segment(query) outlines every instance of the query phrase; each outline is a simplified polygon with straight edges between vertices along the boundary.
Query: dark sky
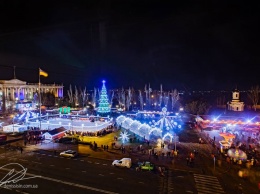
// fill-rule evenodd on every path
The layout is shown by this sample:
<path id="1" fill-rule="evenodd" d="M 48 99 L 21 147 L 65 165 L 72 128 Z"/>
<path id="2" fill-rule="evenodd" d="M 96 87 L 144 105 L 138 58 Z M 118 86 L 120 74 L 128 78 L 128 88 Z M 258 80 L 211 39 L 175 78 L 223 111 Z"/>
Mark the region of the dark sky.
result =
<path id="1" fill-rule="evenodd" d="M 0 1 L 0 79 L 13 79 L 13 66 L 16 66 L 16 77 L 27 82 L 38 82 L 38 67 L 49 73 L 49 77 L 41 79 L 43 83 L 62 83 L 66 86 L 70 85 L 85 86 L 89 89 L 96 87 L 101 87 L 101 80 L 106 79 L 108 88 L 134 87 L 141 90 L 145 85 L 150 83 L 152 89 L 159 89 L 161 83 L 167 89 L 175 89 L 206 90 L 210 89 L 227 90 L 235 88 L 242 89 L 249 89 L 253 86 L 259 84 L 259 73 L 257 69 L 260 63 L 259 46 L 259 5 L 246 1 L 212 1 L 208 0 L 202 1 L 136 1 L 118 0 L 52 1 Z"/>

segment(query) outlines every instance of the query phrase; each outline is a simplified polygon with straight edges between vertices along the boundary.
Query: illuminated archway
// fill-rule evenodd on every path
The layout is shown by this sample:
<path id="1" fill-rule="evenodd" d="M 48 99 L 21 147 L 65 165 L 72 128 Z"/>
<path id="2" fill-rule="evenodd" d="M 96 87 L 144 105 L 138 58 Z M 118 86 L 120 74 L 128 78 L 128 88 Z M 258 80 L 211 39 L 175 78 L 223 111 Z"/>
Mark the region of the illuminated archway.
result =
<path id="1" fill-rule="evenodd" d="M 149 132 L 149 137 L 152 135 L 161 137 L 162 135 L 162 130 L 158 128 L 151 128 L 151 130 Z M 153 134 L 153 132 L 157 132 L 157 134 Z"/>
<path id="2" fill-rule="evenodd" d="M 169 136 L 170 138 L 170 143 L 172 143 L 173 137 L 174 136 L 170 133 L 166 133 L 163 137 L 162 140 L 165 141 L 165 138 Z"/>

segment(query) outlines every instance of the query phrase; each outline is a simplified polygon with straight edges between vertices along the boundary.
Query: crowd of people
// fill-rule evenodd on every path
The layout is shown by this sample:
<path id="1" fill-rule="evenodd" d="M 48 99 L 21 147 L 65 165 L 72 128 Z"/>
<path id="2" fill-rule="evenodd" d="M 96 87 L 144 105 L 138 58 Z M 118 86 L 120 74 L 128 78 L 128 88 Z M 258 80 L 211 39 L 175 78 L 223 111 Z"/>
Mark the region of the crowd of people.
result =
<path id="1" fill-rule="evenodd" d="M 112 125 L 109 125 L 109 126 L 101 130 L 97 131 L 83 131 L 85 132 L 79 131 L 74 131 L 70 130 L 65 132 L 67 135 L 71 135 L 86 136 L 92 136 L 94 137 L 103 136 L 107 134 L 111 133 L 115 130 L 114 129 Z"/>

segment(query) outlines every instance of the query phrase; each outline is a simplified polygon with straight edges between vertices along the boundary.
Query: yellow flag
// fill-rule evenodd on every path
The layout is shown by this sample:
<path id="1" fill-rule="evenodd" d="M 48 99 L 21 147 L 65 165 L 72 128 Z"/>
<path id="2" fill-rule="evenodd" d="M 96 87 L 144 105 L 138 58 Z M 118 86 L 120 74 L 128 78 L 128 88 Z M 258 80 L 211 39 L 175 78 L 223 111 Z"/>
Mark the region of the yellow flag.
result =
<path id="1" fill-rule="evenodd" d="M 45 77 L 48 77 L 48 73 L 40 69 L 39 70 L 39 75 L 41 75 Z"/>

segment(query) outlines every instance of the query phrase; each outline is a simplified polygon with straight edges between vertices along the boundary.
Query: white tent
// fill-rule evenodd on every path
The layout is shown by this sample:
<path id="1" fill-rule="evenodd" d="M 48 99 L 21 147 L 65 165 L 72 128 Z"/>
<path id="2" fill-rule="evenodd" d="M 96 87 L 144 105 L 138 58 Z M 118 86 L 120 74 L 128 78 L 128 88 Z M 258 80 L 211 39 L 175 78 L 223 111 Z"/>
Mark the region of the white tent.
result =
<path id="1" fill-rule="evenodd" d="M 37 114 L 33 112 L 29 111 L 27 111 L 22 114 L 17 116 L 17 119 L 21 121 L 30 119 L 31 118 L 36 118 L 37 116 Z"/>
<path id="2" fill-rule="evenodd" d="M 14 124 L 12 125 L 3 126 L 3 132 L 7 133 L 18 132 L 23 132 L 27 130 L 27 126 L 23 125 Z"/>

